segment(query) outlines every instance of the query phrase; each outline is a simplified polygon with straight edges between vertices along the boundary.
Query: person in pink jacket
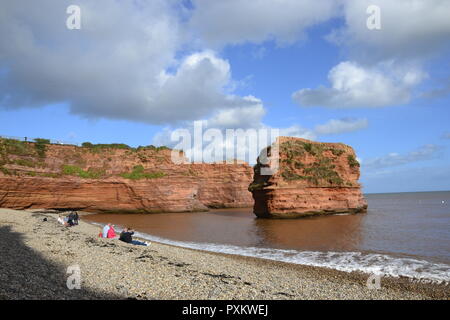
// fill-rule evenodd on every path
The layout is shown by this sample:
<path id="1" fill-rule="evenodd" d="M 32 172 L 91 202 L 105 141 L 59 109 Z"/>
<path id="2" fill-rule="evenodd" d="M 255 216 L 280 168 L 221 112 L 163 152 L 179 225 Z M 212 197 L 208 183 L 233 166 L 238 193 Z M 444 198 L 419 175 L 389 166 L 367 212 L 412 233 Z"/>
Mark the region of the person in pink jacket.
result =
<path id="1" fill-rule="evenodd" d="M 107 233 L 107 238 L 110 238 L 111 239 L 116 237 L 116 234 L 114 229 L 114 225 L 111 225 Z"/>

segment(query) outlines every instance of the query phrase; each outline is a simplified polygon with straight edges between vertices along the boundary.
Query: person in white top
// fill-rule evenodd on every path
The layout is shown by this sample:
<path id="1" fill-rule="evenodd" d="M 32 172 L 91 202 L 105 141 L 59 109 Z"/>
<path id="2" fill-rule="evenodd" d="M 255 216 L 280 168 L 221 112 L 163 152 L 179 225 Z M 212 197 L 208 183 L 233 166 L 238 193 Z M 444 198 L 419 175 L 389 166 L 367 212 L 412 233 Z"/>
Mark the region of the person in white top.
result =
<path id="1" fill-rule="evenodd" d="M 61 215 L 62 214 L 59 215 L 57 220 L 60 224 L 65 225 L 65 222 Z"/>
<path id="2" fill-rule="evenodd" d="M 112 224 L 109 223 L 103 227 L 102 234 L 103 238 L 107 238 L 108 232 L 110 228 L 110 225 Z"/>

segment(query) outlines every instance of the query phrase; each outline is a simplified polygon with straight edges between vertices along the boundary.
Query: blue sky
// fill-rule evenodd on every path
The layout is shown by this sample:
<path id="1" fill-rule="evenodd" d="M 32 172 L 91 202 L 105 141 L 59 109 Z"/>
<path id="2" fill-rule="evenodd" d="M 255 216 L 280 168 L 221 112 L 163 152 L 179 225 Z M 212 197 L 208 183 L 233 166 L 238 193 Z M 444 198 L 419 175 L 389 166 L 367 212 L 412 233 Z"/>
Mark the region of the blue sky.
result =
<path id="1" fill-rule="evenodd" d="M 450 129 L 448 124 L 450 95 L 450 25 L 441 12 L 450 13 L 450 4 L 440 1 L 418 1 L 419 7 L 411 7 L 411 0 L 358 2 L 324 1 L 319 8 L 316 1 L 286 1 L 274 8 L 274 1 L 261 1 L 259 8 L 241 0 L 232 0 L 225 4 L 212 1 L 149 1 L 138 7 L 129 2 L 118 3 L 105 0 L 90 4 L 83 1 L 70 1 L 81 6 L 81 30 L 67 30 L 64 25 L 68 2 L 41 0 L 40 5 L 45 14 L 33 13 L 23 4 L 1 3 L 4 19 L 0 19 L 0 77 L 0 135 L 50 138 L 72 142 L 114 143 L 121 142 L 132 146 L 167 143 L 167 132 L 178 127 L 189 127 L 193 120 L 206 120 L 209 126 L 225 130 L 231 123 L 225 115 L 231 112 L 237 123 L 231 128 L 277 128 L 292 135 L 327 142 L 342 142 L 353 146 L 361 162 L 361 179 L 365 192 L 393 192 L 450 190 Z M 368 16 L 364 9 L 373 2 L 381 8 L 381 30 L 368 30 L 364 24 Z M 405 12 L 410 19 L 401 19 Z"/>

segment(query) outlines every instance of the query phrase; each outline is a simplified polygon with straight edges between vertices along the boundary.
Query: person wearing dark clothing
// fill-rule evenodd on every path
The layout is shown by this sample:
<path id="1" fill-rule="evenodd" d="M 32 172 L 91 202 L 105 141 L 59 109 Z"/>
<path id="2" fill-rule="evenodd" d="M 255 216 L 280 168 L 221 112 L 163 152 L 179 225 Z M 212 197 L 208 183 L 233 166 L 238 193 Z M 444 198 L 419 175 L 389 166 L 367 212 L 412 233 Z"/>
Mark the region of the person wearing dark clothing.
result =
<path id="1" fill-rule="evenodd" d="M 120 240 L 127 243 L 132 243 L 132 235 L 135 233 L 133 232 L 128 231 L 128 228 L 125 228 L 120 234 L 119 240 Z"/>
<path id="2" fill-rule="evenodd" d="M 73 221 L 75 225 L 78 225 L 79 223 L 79 217 L 77 212 L 75 211 L 73 214 Z"/>
<path id="3" fill-rule="evenodd" d="M 127 228 L 125 228 L 121 233 L 119 239 L 120 240 L 124 242 L 129 243 L 136 245 L 140 245 L 147 246 L 147 243 L 138 241 L 137 240 L 133 240 L 132 237 L 134 233 L 134 231 Z"/>
<path id="4" fill-rule="evenodd" d="M 67 225 L 71 227 L 75 225 L 74 220 L 74 216 L 72 211 L 67 217 L 68 219 L 67 223 L 69 224 Z"/>

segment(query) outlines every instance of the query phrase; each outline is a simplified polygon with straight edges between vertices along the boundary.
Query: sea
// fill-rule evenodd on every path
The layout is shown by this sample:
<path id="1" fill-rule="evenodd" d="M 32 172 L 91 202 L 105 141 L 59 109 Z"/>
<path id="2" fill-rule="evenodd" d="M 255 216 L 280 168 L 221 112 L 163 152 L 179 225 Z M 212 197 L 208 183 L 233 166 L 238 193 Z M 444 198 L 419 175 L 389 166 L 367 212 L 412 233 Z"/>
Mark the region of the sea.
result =
<path id="1" fill-rule="evenodd" d="M 405 277 L 415 280 L 436 283 L 450 283 L 450 191 L 436 192 L 390 193 L 365 195 L 368 202 L 368 212 L 364 214 L 343 214 L 291 220 L 272 220 L 256 218 L 251 208 L 237 209 L 219 209 L 208 212 L 187 213 L 133 214 L 95 214 L 84 217 L 87 221 L 101 226 L 107 223 L 116 224 L 116 231 L 128 226 L 136 230 L 135 236 L 149 240 L 176 246 L 214 252 L 274 260 L 297 264 L 330 268 L 347 272 L 358 271 L 373 275 L 400 277 Z"/>

